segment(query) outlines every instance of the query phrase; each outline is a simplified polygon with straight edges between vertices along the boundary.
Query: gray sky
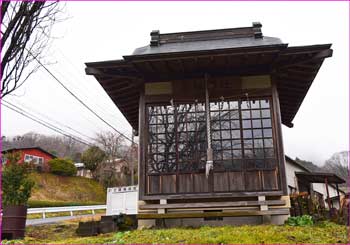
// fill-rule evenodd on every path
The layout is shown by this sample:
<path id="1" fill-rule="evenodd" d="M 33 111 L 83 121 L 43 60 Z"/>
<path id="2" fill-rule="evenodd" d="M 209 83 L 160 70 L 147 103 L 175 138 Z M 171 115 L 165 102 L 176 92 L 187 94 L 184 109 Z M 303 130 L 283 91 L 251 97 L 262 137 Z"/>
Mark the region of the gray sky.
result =
<path id="1" fill-rule="evenodd" d="M 294 120 L 294 128 L 290 129 L 283 125 L 283 135 L 286 154 L 293 158 L 297 156 L 321 164 L 335 152 L 347 150 L 349 139 L 349 9 L 348 3 L 343 2 L 180 2 L 67 2 L 66 7 L 69 18 L 65 21 L 56 25 L 52 33 L 56 38 L 47 54 L 46 61 L 52 63 L 48 67 L 63 83 L 107 121 L 130 136 L 131 127 L 95 79 L 84 72 L 85 62 L 119 59 L 124 55 L 131 54 L 134 49 L 149 44 L 151 30 L 159 29 L 161 33 L 251 26 L 252 21 L 259 21 L 263 24 L 262 31 L 264 35 L 278 37 L 291 46 L 333 43 L 334 57 L 326 59 L 318 74 Z M 15 92 L 16 96 L 5 97 L 6 100 L 34 113 L 45 120 L 49 117 L 78 131 L 82 134 L 93 137 L 96 132 L 111 129 L 83 107 L 42 69 L 28 80 L 25 85 Z M 29 131 L 47 134 L 56 133 L 3 107 L 1 107 L 1 134 L 8 136 L 23 134 Z M 68 132 L 81 137 L 77 132 L 64 128 Z"/>

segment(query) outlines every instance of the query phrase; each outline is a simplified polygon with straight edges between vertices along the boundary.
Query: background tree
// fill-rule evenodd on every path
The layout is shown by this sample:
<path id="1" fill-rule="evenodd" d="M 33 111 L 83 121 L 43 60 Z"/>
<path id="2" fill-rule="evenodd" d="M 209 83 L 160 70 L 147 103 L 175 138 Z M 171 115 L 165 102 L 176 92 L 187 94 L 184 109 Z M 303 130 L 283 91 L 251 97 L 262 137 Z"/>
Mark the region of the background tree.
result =
<path id="1" fill-rule="evenodd" d="M 349 181 L 349 152 L 347 151 L 341 151 L 343 152 L 334 153 L 331 157 L 330 159 L 326 160 L 326 161 L 322 168 L 328 172 L 331 172 L 336 174 L 341 177 L 345 180 Z"/>
<path id="2" fill-rule="evenodd" d="M 98 178 L 97 171 L 99 165 L 106 159 L 106 155 L 105 152 L 98 147 L 96 146 L 95 146 L 88 148 L 81 156 L 81 161 L 85 164 L 85 168 L 89 169 L 90 170 L 92 174 L 94 179 L 96 179 Z"/>
<path id="3" fill-rule="evenodd" d="M 1 73 L 2 77 L 1 96 L 2 98 L 11 93 L 21 86 L 41 65 L 33 60 L 42 60 L 44 55 L 43 51 L 46 49 L 49 44 L 52 26 L 60 20 L 59 16 L 62 11 L 62 4 L 57 1 L 1 1 L 1 36 Z"/>
<path id="4" fill-rule="evenodd" d="M 75 141 L 68 137 L 64 136 L 51 135 L 47 135 L 39 134 L 34 132 L 30 132 L 25 134 L 11 137 L 2 136 L 2 143 L 3 149 L 6 149 L 20 147 L 36 147 L 38 146 L 51 153 L 58 157 L 62 157 L 63 158 L 67 157 L 74 160 L 76 162 L 80 162 L 80 155 L 83 151 L 87 149 L 87 146 L 79 142 Z"/>
<path id="5" fill-rule="evenodd" d="M 120 134 L 111 132 L 107 131 L 109 132 L 102 132 L 97 134 L 95 139 L 96 143 L 100 146 L 105 153 L 107 159 L 113 161 L 117 158 L 121 158 L 125 157 L 128 153 L 128 150 L 125 144 L 125 139 Z"/>

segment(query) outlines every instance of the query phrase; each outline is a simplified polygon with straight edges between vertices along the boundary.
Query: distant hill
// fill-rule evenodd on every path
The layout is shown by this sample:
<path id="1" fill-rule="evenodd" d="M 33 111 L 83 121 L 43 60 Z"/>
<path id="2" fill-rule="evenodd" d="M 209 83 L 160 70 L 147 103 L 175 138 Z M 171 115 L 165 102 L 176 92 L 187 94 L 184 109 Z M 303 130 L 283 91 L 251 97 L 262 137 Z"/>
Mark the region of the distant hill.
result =
<path id="1" fill-rule="evenodd" d="M 106 204 L 106 193 L 104 187 L 97 182 L 91 179 L 80 177 L 67 177 L 59 176 L 47 173 L 32 173 L 31 176 L 35 183 L 29 203 L 30 207 L 60 206 L 77 205 L 83 205 Z"/>
<path id="2" fill-rule="evenodd" d="M 324 172 L 324 170 L 320 167 L 309 161 L 307 161 L 300 159 L 297 157 L 296 157 L 295 161 L 302 165 L 306 168 L 312 172 Z"/>
<path id="3" fill-rule="evenodd" d="M 302 160 L 298 158 L 296 158 L 295 161 L 302 165 L 310 171 L 313 172 L 333 173 L 337 175 L 343 179 L 347 181 L 349 181 L 348 175 L 348 171 L 349 171 L 346 165 L 343 165 L 335 163 L 330 161 L 331 159 L 327 161 L 326 162 L 323 166 L 320 167 L 316 165 L 309 161 Z M 341 187 L 346 187 L 348 186 L 347 183 L 346 183 L 338 185 Z"/>

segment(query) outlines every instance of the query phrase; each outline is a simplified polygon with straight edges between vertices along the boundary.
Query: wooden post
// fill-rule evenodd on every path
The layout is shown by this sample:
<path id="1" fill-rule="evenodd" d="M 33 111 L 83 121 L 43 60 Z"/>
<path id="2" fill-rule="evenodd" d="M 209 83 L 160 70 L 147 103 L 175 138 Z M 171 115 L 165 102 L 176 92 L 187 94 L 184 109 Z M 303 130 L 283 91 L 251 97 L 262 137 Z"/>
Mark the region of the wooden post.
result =
<path id="1" fill-rule="evenodd" d="M 340 210 L 341 206 L 340 208 L 341 203 L 339 189 L 338 183 L 336 183 L 336 187 L 338 198 L 339 205 L 338 209 Z"/>
<path id="2" fill-rule="evenodd" d="M 133 187 L 134 183 L 134 159 L 133 155 L 134 143 L 134 131 L 132 128 L 132 140 L 130 153 L 131 153 L 130 157 L 131 165 L 131 184 Z"/>
<path id="3" fill-rule="evenodd" d="M 326 190 L 327 196 L 327 200 L 330 216 L 331 214 L 331 206 L 329 192 L 328 183 L 328 179 L 326 176 L 325 179 Z"/>

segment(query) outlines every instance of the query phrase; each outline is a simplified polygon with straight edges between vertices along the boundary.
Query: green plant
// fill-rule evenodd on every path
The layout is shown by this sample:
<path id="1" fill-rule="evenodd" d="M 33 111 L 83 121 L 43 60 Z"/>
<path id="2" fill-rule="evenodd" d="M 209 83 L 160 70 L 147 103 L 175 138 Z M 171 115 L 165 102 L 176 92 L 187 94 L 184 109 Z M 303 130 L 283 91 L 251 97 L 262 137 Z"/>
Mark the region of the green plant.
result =
<path id="1" fill-rule="evenodd" d="M 15 153 L 13 154 L 7 154 L 6 157 L 8 159 L 8 163 L 3 167 L 2 176 L 2 202 L 3 206 L 14 205 L 26 205 L 31 194 L 31 191 L 34 185 L 34 183 L 29 177 L 28 165 L 25 163 L 19 163 L 20 155 L 21 154 Z"/>
<path id="2" fill-rule="evenodd" d="M 294 226 L 306 226 L 313 225 L 313 220 L 312 216 L 308 215 L 302 215 L 304 216 L 289 217 L 287 221 L 285 222 L 287 225 Z"/>
<path id="3" fill-rule="evenodd" d="M 99 165 L 104 161 L 106 157 L 106 153 L 98 147 L 97 146 L 93 146 L 84 151 L 83 154 L 81 156 L 81 161 L 85 164 L 85 168 L 90 170 L 92 172 L 93 176 L 95 179 L 97 178 L 96 173 L 96 171 Z"/>
<path id="4" fill-rule="evenodd" d="M 77 171 L 77 169 L 74 165 L 72 161 L 68 159 L 58 158 L 54 158 L 56 159 L 52 159 L 47 163 L 49 164 L 51 173 L 58 175 L 65 176 L 72 176 L 76 175 Z"/>

